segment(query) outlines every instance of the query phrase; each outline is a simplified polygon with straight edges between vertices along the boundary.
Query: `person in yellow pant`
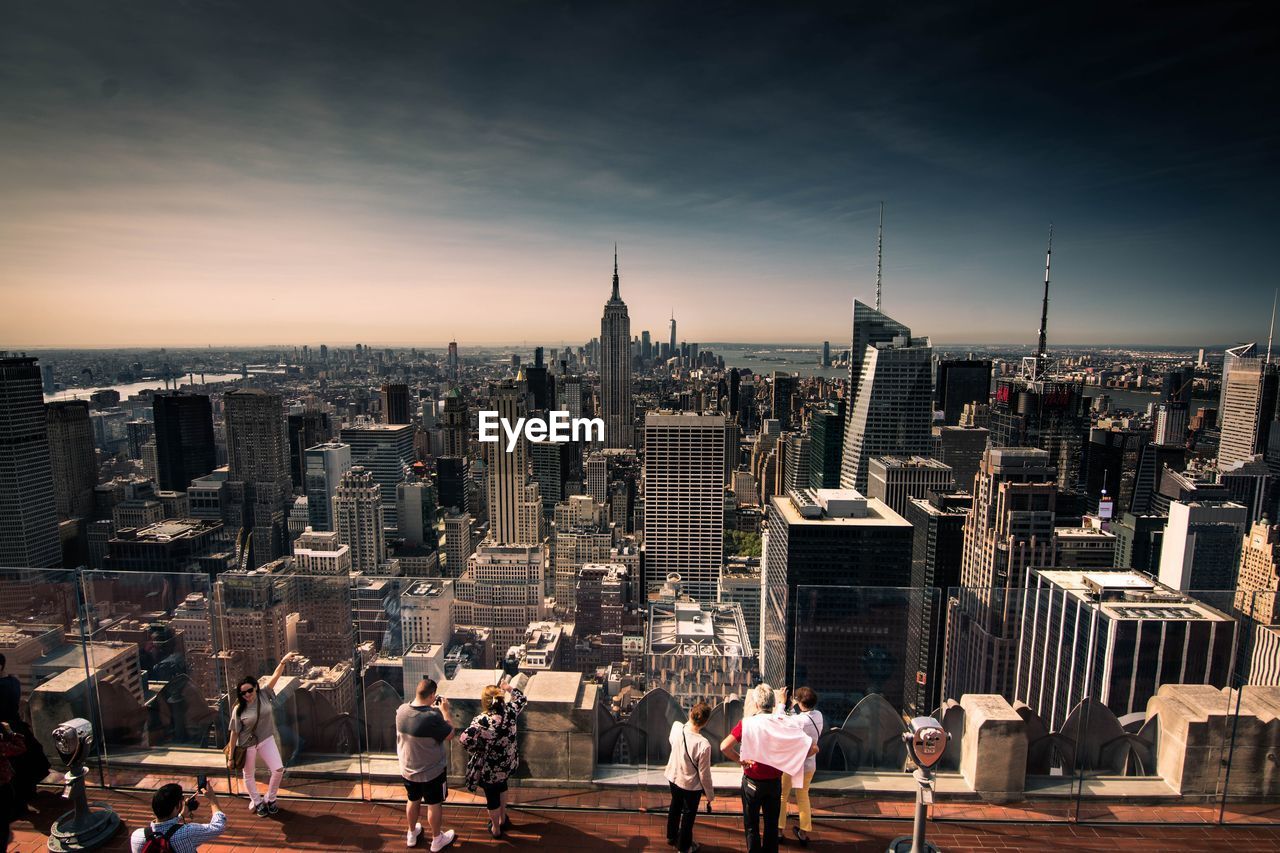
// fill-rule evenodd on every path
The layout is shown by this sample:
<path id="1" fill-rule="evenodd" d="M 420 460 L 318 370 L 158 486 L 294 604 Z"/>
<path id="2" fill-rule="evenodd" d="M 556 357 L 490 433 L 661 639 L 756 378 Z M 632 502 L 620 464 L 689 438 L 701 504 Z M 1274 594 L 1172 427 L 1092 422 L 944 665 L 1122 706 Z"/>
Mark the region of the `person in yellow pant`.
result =
<path id="1" fill-rule="evenodd" d="M 816 709 L 818 696 L 810 687 L 800 687 L 793 696 L 788 696 L 789 702 L 784 702 L 784 711 L 793 724 L 809 735 L 816 745 L 823 730 L 823 717 Z M 799 811 L 799 826 L 793 828 L 794 836 L 801 846 L 807 846 L 812 828 L 812 812 L 810 798 L 810 786 L 816 770 L 816 755 L 811 755 L 805 762 L 803 788 L 794 788 L 796 801 Z M 787 813 L 787 803 L 795 783 L 790 775 L 784 774 L 782 778 L 781 797 L 782 802 L 779 814 L 779 837 L 785 837 Z"/>

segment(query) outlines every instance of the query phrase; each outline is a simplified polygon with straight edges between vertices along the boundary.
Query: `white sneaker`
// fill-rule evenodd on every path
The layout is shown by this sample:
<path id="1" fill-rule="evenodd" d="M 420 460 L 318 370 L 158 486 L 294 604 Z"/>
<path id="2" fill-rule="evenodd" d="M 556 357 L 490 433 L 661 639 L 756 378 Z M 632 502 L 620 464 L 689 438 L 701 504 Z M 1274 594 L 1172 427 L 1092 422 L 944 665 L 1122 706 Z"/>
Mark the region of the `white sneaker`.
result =
<path id="1" fill-rule="evenodd" d="M 406 833 L 406 847 L 415 847 L 423 831 L 423 826 L 419 823 L 415 825 L 415 829 Z"/>
<path id="2" fill-rule="evenodd" d="M 446 830 L 432 840 L 431 847 L 431 853 L 438 853 L 452 844 L 455 839 L 455 830 Z"/>

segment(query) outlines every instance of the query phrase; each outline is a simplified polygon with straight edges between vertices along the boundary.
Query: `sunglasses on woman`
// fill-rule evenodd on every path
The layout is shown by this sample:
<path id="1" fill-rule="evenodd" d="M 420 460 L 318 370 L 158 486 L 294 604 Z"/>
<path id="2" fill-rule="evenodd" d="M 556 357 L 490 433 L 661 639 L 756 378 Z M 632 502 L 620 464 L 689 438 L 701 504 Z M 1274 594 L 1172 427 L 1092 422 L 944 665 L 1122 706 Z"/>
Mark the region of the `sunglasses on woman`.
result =
<path id="1" fill-rule="evenodd" d="M 249 687 L 238 692 L 240 696 L 245 697 L 252 695 L 256 688 L 253 687 Z"/>

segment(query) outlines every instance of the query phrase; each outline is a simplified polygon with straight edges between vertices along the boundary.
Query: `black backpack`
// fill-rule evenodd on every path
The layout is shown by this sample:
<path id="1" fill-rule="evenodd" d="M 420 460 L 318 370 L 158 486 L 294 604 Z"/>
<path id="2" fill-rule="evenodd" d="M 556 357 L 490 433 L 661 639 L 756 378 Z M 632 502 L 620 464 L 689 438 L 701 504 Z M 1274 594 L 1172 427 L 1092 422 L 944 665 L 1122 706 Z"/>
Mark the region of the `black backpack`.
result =
<path id="1" fill-rule="evenodd" d="M 172 843 L 171 838 L 184 824 L 176 823 L 161 834 L 156 832 L 151 826 L 144 829 L 145 842 L 140 853 L 174 853 L 175 848 Z"/>

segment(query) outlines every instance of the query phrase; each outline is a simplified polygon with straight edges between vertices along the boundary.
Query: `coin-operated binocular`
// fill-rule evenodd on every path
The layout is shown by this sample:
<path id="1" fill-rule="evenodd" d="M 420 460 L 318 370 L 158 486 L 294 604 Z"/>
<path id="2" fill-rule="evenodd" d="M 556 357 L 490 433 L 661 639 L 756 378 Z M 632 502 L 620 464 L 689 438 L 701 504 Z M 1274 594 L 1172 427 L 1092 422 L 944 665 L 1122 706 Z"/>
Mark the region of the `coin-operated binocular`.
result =
<path id="1" fill-rule="evenodd" d="M 949 735 L 937 719 L 930 717 L 916 717 L 911 720 L 908 730 L 901 735 L 916 769 L 913 774 L 917 784 L 916 807 L 912 835 L 895 838 L 888 848 L 888 853 L 939 853 L 939 848 L 925 840 L 925 829 L 928 806 L 933 803 L 933 785 L 932 768 L 937 765 L 945 753 L 949 740 Z"/>
<path id="2" fill-rule="evenodd" d="M 94 738 L 92 723 L 84 718 L 73 718 L 54 728 L 52 735 L 57 752 L 66 767 L 64 796 L 71 801 L 73 809 L 59 817 L 50 830 L 47 848 L 54 852 L 89 850 L 99 847 L 115 833 L 120 824 L 119 819 L 109 805 L 97 803 L 91 808 L 87 800 L 85 781 L 88 771 L 84 762 L 92 750 Z"/>

